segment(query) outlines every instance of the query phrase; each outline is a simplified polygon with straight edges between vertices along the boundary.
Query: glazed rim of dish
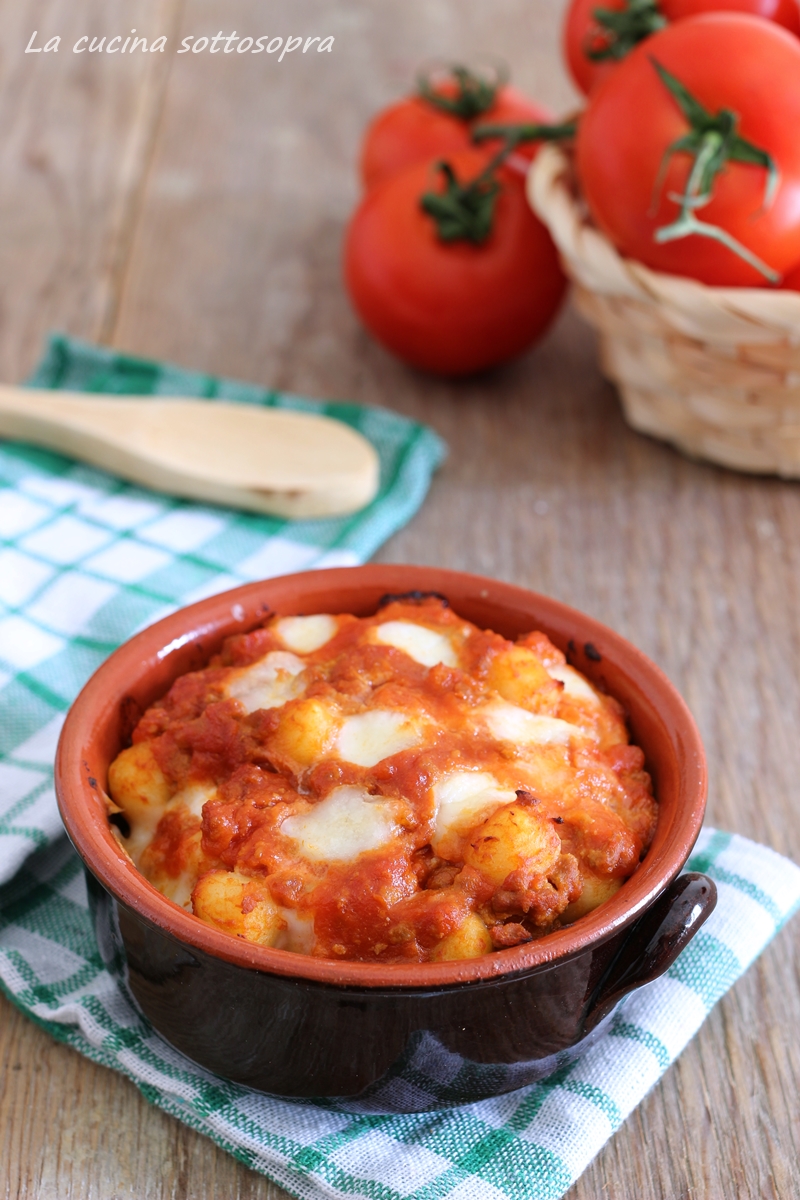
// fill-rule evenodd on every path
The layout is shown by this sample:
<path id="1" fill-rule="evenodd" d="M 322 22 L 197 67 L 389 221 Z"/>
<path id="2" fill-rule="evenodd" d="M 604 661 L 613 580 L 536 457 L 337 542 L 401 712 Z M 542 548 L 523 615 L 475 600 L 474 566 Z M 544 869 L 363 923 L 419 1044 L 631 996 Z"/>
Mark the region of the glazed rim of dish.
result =
<path id="1" fill-rule="evenodd" d="M 246 585 L 186 607 L 140 632 L 114 652 L 89 680 L 68 713 L 56 757 L 56 788 L 60 809 L 69 837 L 94 876 L 117 900 L 185 944 L 237 965 L 324 984 L 381 988 L 421 988 L 478 981 L 534 968 L 571 956 L 614 935 L 641 915 L 683 868 L 699 832 L 705 807 L 706 769 L 702 744 L 693 718 L 678 692 L 655 664 L 621 636 L 586 615 L 559 602 L 520 587 L 456 571 L 400 565 L 373 565 L 306 572 Z M 511 638 L 534 629 L 541 629 L 595 685 L 619 699 L 628 713 L 631 739 L 643 748 L 660 808 L 655 836 L 643 862 L 612 898 L 574 923 L 534 941 L 474 958 L 438 963 L 382 964 L 324 959 L 250 943 L 217 930 L 167 899 L 138 872 L 113 835 L 106 804 L 106 771 L 144 708 L 165 693 L 177 676 L 204 666 L 226 637 L 259 626 L 268 614 L 292 615 L 319 612 L 373 613 L 386 595 L 432 592 L 447 598 L 456 614 Z"/>

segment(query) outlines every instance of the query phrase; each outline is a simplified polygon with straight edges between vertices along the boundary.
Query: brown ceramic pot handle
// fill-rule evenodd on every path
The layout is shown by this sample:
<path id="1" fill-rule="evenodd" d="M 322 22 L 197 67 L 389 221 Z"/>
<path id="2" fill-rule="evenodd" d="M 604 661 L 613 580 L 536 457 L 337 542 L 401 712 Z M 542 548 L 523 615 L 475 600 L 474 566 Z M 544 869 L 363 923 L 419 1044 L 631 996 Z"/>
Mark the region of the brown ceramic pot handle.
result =
<path id="1" fill-rule="evenodd" d="M 700 873 L 686 873 L 677 878 L 639 920 L 635 923 L 597 988 L 590 1004 L 584 1030 L 588 1033 L 606 1016 L 627 993 L 657 978 L 666 972 L 711 914 L 716 904 L 717 890 L 713 880 Z"/>

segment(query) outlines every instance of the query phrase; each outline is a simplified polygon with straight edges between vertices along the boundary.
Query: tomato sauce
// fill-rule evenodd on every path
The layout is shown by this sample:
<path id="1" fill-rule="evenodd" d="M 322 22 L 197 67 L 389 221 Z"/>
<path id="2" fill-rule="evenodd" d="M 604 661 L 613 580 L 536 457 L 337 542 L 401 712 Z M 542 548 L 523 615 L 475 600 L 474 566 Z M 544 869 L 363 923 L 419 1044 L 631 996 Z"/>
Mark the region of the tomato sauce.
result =
<path id="1" fill-rule="evenodd" d="M 233 935 L 313 955 L 387 963 L 468 957 L 542 936 L 607 899 L 636 869 L 653 836 L 658 811 L 640 748 L 630 745 L 621 706 L 578 675 L 543 634 L 534 631 L 515 642 L 469 624 L 435 597 L 393 600 L 368 618 L 339 615 L 271 619 L 264 628 L 230 638 L 205 669 L 183 676 L 145 713 L 109 774 L 109 790 L 131 825 L 130 852 L 140 870 L 168 897 Z"/>

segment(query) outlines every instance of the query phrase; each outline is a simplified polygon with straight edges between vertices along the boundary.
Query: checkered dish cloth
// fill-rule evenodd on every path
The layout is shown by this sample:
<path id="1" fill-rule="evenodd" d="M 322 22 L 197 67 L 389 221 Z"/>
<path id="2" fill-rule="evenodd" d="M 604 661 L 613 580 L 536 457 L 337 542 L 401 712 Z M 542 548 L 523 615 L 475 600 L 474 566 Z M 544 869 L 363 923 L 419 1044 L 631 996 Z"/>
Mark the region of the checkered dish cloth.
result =
<path id="1" fill-rule="evenodd" d="M 87 676 L 119 642 L 172 608 L 241 582 L 305 567 L 359 562 L 414 513 L 443 451 L 434 434 L 391 413 L 348 406 L 323 406 L 365 432 L 381 451 L 383 488 L 373 505 L 353 518 L 292 524 L 181 503 L 130 487 L 86 467 L 25 447 L 0 445 L 0 985 L 12 1001 L 57 1039 L 129 1077 L 150 1100 L 300 1198 L 367 1196 L 371 1200 L 557 1200 L 693 1036 L 714 1004 L 756 957 L 800 903 L 800 869 L 777 854 L 742 838 L 705 830 L 688 868 L 707 872 L 716 880 L 720 899 L 715 913 L 666 975 L 624 1000 L 604 1034 L 579 1058 L 538 1084 L 474 1105 L 406 1116 L 364 1116 L 341 1107 L 285 1103 L 221 1080 L 191 1063 L 159 1037 L 103 966 L 92 931 L 80 861 L 60 833 L 51 783 L 52 758 L 64 711 Z M 34 380 L 37 385 L 117 392 L 192 394 L 314 409 L 308 402 L 147 363 L 56 338 Z M 417 1090 L 427 1085 L 434 1106 L 438 1091 L 422 1052 L 411 1065 Z"/>

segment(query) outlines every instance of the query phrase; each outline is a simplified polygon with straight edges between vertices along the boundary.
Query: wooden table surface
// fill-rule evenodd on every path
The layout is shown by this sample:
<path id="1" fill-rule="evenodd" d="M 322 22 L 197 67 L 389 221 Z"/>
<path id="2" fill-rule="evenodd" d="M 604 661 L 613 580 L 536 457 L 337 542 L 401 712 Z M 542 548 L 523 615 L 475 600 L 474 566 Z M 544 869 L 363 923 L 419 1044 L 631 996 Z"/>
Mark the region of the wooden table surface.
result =
<path id="1" fill-rule="evenodd" d="M 800 595 L 800 485 L 741 476 L 696 462 L 626 429 L 613 390 L 600 379 L 592 333 L 568 310 L 538 349 L 507 368 L 459 385 L 428 379 L 391 359 L 360 329 L 341 286 L 339 261 L 343 225 L 357 197 L 354 164 L 360 132 L 374 110 L 404 91 L 422 59 L 469 60 L 491 52 L 510 62 L 517 84 L 561 112 L 576 100 L 557 55 L 561 0 L 219 0 L 0 0 L 0 379 L 17 380 L 31 368 L 50 329 L 301 393 L 383 404 L 430 423 L 448 440 L 451 454 L 420 514 L 380 552 L 380 560 L 434 563 L 493 575 L 552 594 L 610 624 L 652 656 L 680 688 L 699 722 L 711 762 L 709 820 L 800 859 Z M 796 1196 L 800 1130 L 800 921 L 794 921 L 720 1004 L 687 1050 L 569 1193 L 570 1200 L 784 1200 Z M 163 1200 L 282 1197 L 286 1194 L 143 1100 L 132 1084 L 51 1040 L 2 1000 L 0 1011 L 0 1197 Z M 174 53 L 182 37 L 217 33 L 335 35 L 333 53 L 275 58 Z M 168 53 L 141 55 L 72 54 L 78 36 L 126 33 L 133 27 L 150 38 L 169 35 Z M 32 30 L 63 37 L 59 53 L 24 55 Z"/>

